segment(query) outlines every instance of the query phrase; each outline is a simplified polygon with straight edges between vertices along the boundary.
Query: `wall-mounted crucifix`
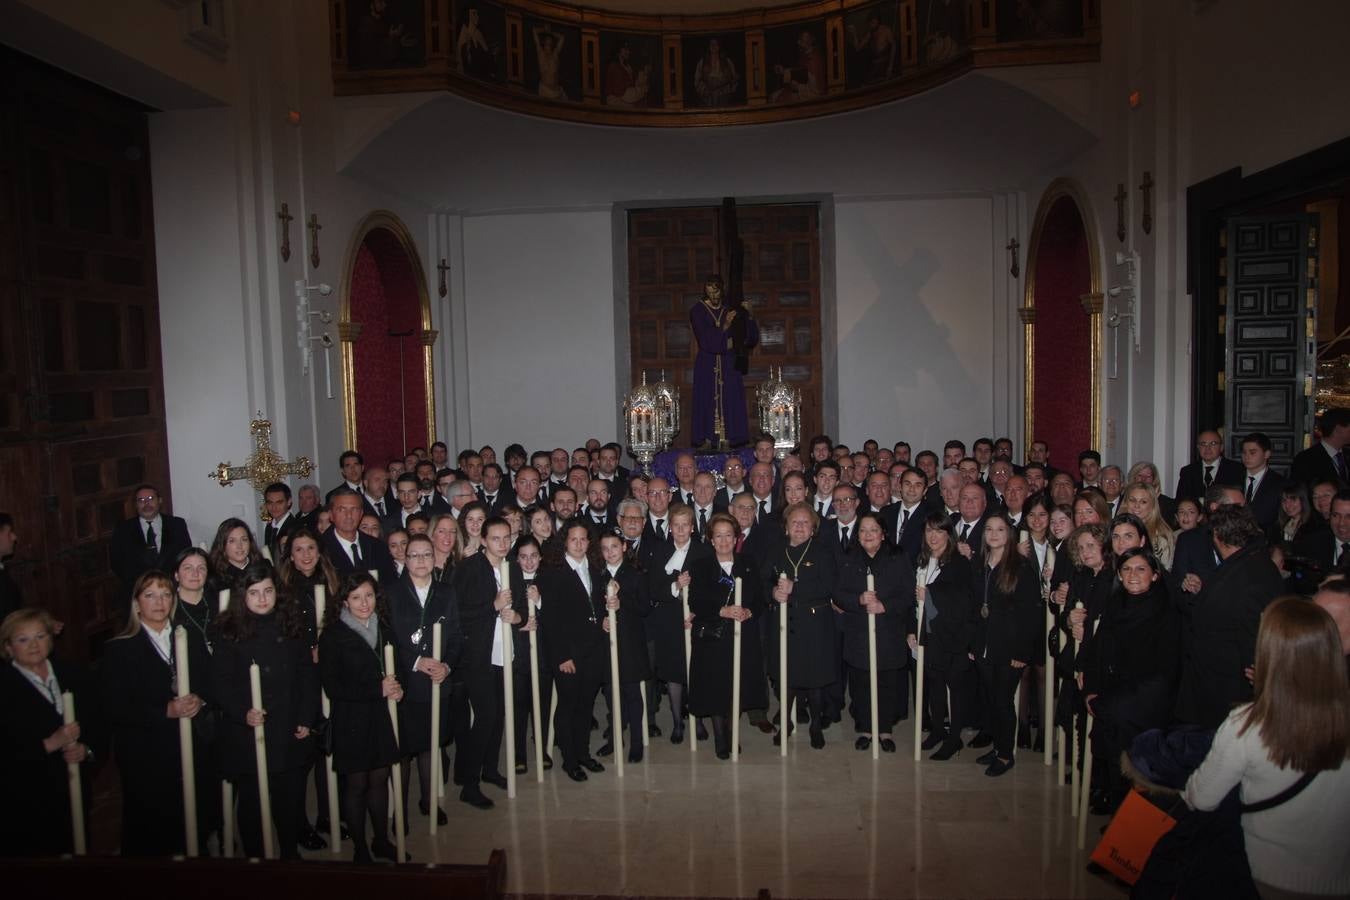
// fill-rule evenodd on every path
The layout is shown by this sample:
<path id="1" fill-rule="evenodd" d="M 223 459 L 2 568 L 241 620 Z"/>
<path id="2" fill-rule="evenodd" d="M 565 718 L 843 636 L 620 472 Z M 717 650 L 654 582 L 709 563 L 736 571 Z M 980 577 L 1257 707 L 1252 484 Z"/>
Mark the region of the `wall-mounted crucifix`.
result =
<path id="1" fill-rule="evenodd" d="M 443 256 L 437 266 L 439 275 L 438 292 L 439 297 L 444 298 L 448 293 L 447 285 L 446 274 L 450 267 Z"/>
<path id="2" fill-rule="evenodd" d="M 289 212 L 287 202 L 282 202 L 280 210 L 276 216 L 281 221 L 282 235 L 280 247 L 280 254 L 283 262 L 289 261 L 291 253 L 289 230 L 289 226 L 294 217 Z"/>
<path id="3" fill-rule="evenodd" d="M 318 221 L 317 213 L 312 213 L 309 218 L 307 225 L 310 235 L 310 263 L 313 268 L 318 268 L 320 264 L 319 237 L 318 233 L 323 227 Z"/>
<path id="4" fill-rule="evenodd" d="M 1123 183 L 1118 183 L 1116 192 L 1113 198 L 1115 202 L 1117 214 L 1117 220 L 1116 233 L 1119 241 L 1124 242 L 1126 238 L 1126 203 L 1128 196 Z"/>
<path id="5" fill-rule="evenodd" d="M 1009 270 L 1012 277 L 1017 278 L 1020 276 L 1020 270 L 1019 253 L 1020 243 L 1016 237 L 1011 237 L 1007 244 L 1006 248 L 1009 254 Z"/>
<path id="6" fill-rule="evenodd" d="M 1151 172 L 1145 171 L 1139 189 L 1142 194 L 1141 227 L 1145 234 L 1150 234 L 1153 222 L 1152 211 L 1152 198 L 1151 194 L 1154 183 L 1151 177 Z"/>

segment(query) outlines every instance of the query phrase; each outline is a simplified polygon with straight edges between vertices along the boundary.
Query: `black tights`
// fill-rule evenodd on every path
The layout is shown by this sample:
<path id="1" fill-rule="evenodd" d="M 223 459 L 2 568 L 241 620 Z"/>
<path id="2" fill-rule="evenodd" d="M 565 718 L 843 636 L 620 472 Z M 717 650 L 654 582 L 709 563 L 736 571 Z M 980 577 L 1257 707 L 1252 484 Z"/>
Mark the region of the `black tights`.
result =
<path id="1" fill-rule="evenodd" d="M 821 688 L 801 689 L 795 689 L 789 688 L 782 709 L 788 712 L 792 711 L 794 701 L 800 702 L 804 699 L 809 711 L 810 721 L 810 731 L 814 733 L 822 730 L 823 726 L 822 717 L 824 711 L 825 689 Z"/>
<path id="2" fill-rule="evenodd" d="M 420 807 L 426 807 L 428 811 L 434 807 L 438 807 L 439 797 L 433 797 L 431 778 L 432 752 L 427 750 L 406 761 L 403 766 L 402 779 L 402 795 L 406 831 L 406 824 L 409 813 L 408 794 L 409 796 L 410 770 L 415 759 L 417 769 L 420 797 Z"/>
<path id="3" fill-rule="evenodd" d="M 669 682 L 666 687 L 670 696 L 673 728 L 678 731 L 683 729 L 686 722 L 687 712 L 684 705 L 683 698 L 685 686 L 674 682 Z"/>
<path id="4" fill-rule="evenodd" d="M 369 771 L 346 773 L 341 790 L 343 814 L 347 822 L 355 852 L 355 858 L 359 861 L 370 861 L 370 850 L 366 841 L 366 822 L 369 815 L 375 837 L 372 844 L 380 845 L 388 843 L 387 829 L 388 815 L 388 790 L 389 768 L 383 767 Z"/>

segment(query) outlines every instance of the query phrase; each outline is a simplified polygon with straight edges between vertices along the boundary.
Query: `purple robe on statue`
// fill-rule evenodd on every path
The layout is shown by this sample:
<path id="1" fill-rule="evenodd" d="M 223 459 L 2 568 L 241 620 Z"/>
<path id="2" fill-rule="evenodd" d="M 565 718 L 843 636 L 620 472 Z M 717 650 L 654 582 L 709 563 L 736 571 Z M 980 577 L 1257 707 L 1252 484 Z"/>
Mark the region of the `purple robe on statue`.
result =
<path id="1" fill-rule="evenodd" d="M 706 440 L 715 442 L 715 415 L 720 397 L 724 439 L 732 446 L 748 441 L 749 430 L 742 375 L 735 367 L 735 353 L 729 347 L 730 339 L 723 326 L 728 312 L 725 304 L 714 313 L 706 303 L 699 302 L 690 311 L 690 321 L 698 347 L 694 369 L 692 422 L 692 440 L 695 447 Z M 753 318 L 747 320 L 747 346 L 757 346 L 760 333 Z M 747 314 L 742 309 L 737 316 Z"/>

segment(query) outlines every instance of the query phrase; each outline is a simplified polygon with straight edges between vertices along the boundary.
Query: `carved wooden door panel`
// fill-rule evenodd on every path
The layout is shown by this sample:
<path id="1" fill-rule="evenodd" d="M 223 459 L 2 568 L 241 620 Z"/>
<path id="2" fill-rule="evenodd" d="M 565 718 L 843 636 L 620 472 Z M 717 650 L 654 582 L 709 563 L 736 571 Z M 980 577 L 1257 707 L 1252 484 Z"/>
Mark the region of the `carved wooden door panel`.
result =
<path id="1" fill-rule="evenodd" d="M 760 344 L 750 355 L 750 370 L 744 381 L 751 434 L 759 432 L 755 396 L 759 385 L 767 378 L 769 367 L 783 367 L 784 378 L 802 389 L 802 433 L 810 436 L 821 431 L 821 351 L 819 213 L 816 204 L 737 206 L 738 229 L 744 248 L 744 296 L 760 327 Z M 689 322 L 689 310 L 700 301 L 707 276 L 717 271 L 718 222 L 719 206 L 634 210 L 628 215 L 631 383 L 637 384 L 645 370 L 651 383 L 664 371 L 681 392 L 681 430 L 674 445 L 687 447 L 691 439 L 692 387 L 696 348 Z"/>
<path id="2" fill-rule="evenodd" d="M 1273 451 L 1271 465 L 1287 471 L 1293 456 L 1304 447 L 1312 428 L 1312 381 L 1316 328 L 1316 246 L 1310 236 L 1317 223 L 1315 214 L 1274 217 L 1236 217 L 1229 220 L 1222 270 L 1226 277 L 1225 367 L 1226 453 L 1240 460 L 1240 441 L 1244 434 L 1259 430 L 1270 436 Z"/>
<path id="3" fill-rule="evenodd" d="M 122 627 L 126 615 L 108 566 L 107 543 L 115 524 L 131 514 L 129 499 L 137 483 L 151 480 L 167 495 L 168 475 L 145 108 L 10 51 L 0 51 L 0 197 L 0 451 L 2 506 L 15 517 L 20 544 L 11 566 L 29 604 L 44 605 L 65 624 L 61 651 L 74 656 L 93 656 L 99 643 Z"/>

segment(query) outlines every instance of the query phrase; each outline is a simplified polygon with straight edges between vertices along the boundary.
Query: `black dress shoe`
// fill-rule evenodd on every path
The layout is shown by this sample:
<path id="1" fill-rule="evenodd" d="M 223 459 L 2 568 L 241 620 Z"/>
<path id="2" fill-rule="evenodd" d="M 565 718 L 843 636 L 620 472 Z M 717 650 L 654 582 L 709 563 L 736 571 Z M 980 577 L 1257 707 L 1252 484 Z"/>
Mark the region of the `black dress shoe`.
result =
<path id="1" fill-rule="evenodd" d="M 860 735 L 855 741 L 855 750 L 864 751 L 870 749 L 872 741 L 870 736 L 866 735 Z"/>
<path id="2" fill-rule="evenodd" d="M 947 736 L 945 733 L 938 731 L 931 731 L 921 744 L 921 749 L 925 751 L 931 750 L 940 745 L 946 740 Z"/>
<path id="3" fill-rule="evenodd" d="M 315 829 L 310 829 L 301 833 L 297 840 L 298 845 L 305 850 L 314 851 L 320 850 L 328 847 L 327 842 Z"/>
<path id="4" fill-rule="evenodd" d="M 592 773 L 600 773 L 605 770 L 604 766 L 599 762 L 593 758 L 587 758 L 581 760 L 580 765 Z"/>
<path id="5" fill-rule="evenodd" d="M 976 759 L 976 764 L 989 766 L 998 759 L 998 754 L 996 750 L 990 750 Z"/>
<path id="6" fill-rule="evenodd" d="M 1001 776 L 1013 768 L 1015 763 L 1013 759 L 1004 760 L 996 758 L 988 767 L 985 771 L 985 776 L 996 777 Z"/>
<path id="7" fill-rule="evenodd" d="M 317 817 L 315 823 L 315 831 L 324 836 L 330 835 L 331 831 L 331 821 L 326 817 Z M 349 840 L 350 836 L 345 822 L 339 821 L 339 840 Z"/>
<path id="8" fill-rule="evenodd" d="M 993 742 L 993 736 L 980 730 L 970 742 L 969 746 L 976 749 L 982 749 L 991 746 Z"/>
<path id="9" fill-rule="evenodd" d="M 942 746 L 930 756 L 930 760 L 939 761 L 944 761 L 949 760 L 958 755 L 964 746 L 959 739 L 954 741 L 944 742 Z"/>
<path id="10" fill-rule="evenodd" d="M 612 743 L 606 742 L 599 747 L 597 751 L 597 756 L 609 756 L 613 754 L 614 750 Z"/>
<path id="11" fill-rule="evenodd" d="M 882 737 L 880 740 L 880 747 L 882 752 L 889 753 L 895 753 L 897 748 L 894 739 L 887 737 Z"/>
<path id="12" fill-rule="evenodd" d="M 648 724 L 648 737 L 660 737 L 663 733 L 659 726 L 654 722 Z"/>
<path id="13" fill-rule="evenodd" d="M 718 749 L 715 754 L 719 760 L 726 760 L 730 759 L 731 754 L 729 749 Z"/>
<path id="14" fill-rule="evenodd" d="M 527 763 L 521 762 L 515 764 L 515 773 L 518 775 L 522 775 L 527 774 L 528 770 Z"/>
<path id="15" fill-rule="evenodd" d="M 1045 751 L 1045 735 L 1044 731 L 1038 731 L 1032 747 L 1033 752 L 1044 753 Z"/>
<path id="16" fill-rule="evenodd" d="M 476 808 L 485 810 L 493 808 L 494 804 L 492 800 L 477 790 L 471 791 L 466 789 L 460 793 L 460 800 Z"/>
<path id="17" fill-rule="evenodd" d="M 773 724 L 766 720 L 755 723 L 760 731 L 765 734 L 772 734 L 776 732 Z"/>
<path id="18" fill-rule="evenodd" d="M 500 774 L 492 774 L 490 775 L 483 775 L 480 780 L 483 782 L 504 790 L 508 788 L 508 782 L 506 778 Z"/>
<path id="19" fill-rule="evenodd" d="M 575 782 L 585 782 L 588 778 L 586 771 L 579 765 L 564 770 L 568 777 Z"/>
<path id="20" fill-rule="evenodd" d="M 644 756 L 644 751 L 640 741 L 635 743 L 628 753 L 627 761 L 631 764 L 642 763 Z"/>
<path id="21" fill-rule="evenodd" d="M 813 749 L 822 749 L 825 745 L 825 739 L 822 731 L 818 729 L 812 729 L 810 733 L 810 744 Z"/>
<path id="22" fill-rule="evenodd" d="M 448 824 L 448 819 L 446 813 L 438 806 L 436 810 L 437 822 L 438 826 L 443 826 Z M 429 815 L 429 808 L 419 804 L 419 809 L 422 815 L 427 816 Z"/>
<path id="23" fill-rule="evenodd" d="M 701 741 L 705 741 L 709 739 L 709 734 L 704 724 L 703 720 L 699 719 L 696 722 L 696 731 L 697 739 Z"/>
<path id="24" fill-rule="evenodd" d="M 670 740 L 673 745 L 678 745 L 682 743 L 684 739 L 684 732 L 685 730 L 683 725 L 672 726 L 672 731 L 670 736 Z"/>
<path id="25" fill-rule="evenodd" d="M 1019 724 L 1017 739 L 1017 747 L 1020 749 L 1031 749 L 1031 730 L 1029 726 L 1024 724 Z"/>
<path id="26" fill-rule="evenodd" d="M 398 861 L 397 846 L 393 842 L 387 841 L 372 842 L 371 849 L 371 853 L 374 857 L 397 863 Z M 411 856 L 405 852 L 403 862 L 411 861 Z"/>
<path id="27" fill-rule="evenodd" d="M 552 769 L 554 764 L 552 759 L 549 754 L 545 753 L 543 756 L 543 767 L 546 771 Z"/>

